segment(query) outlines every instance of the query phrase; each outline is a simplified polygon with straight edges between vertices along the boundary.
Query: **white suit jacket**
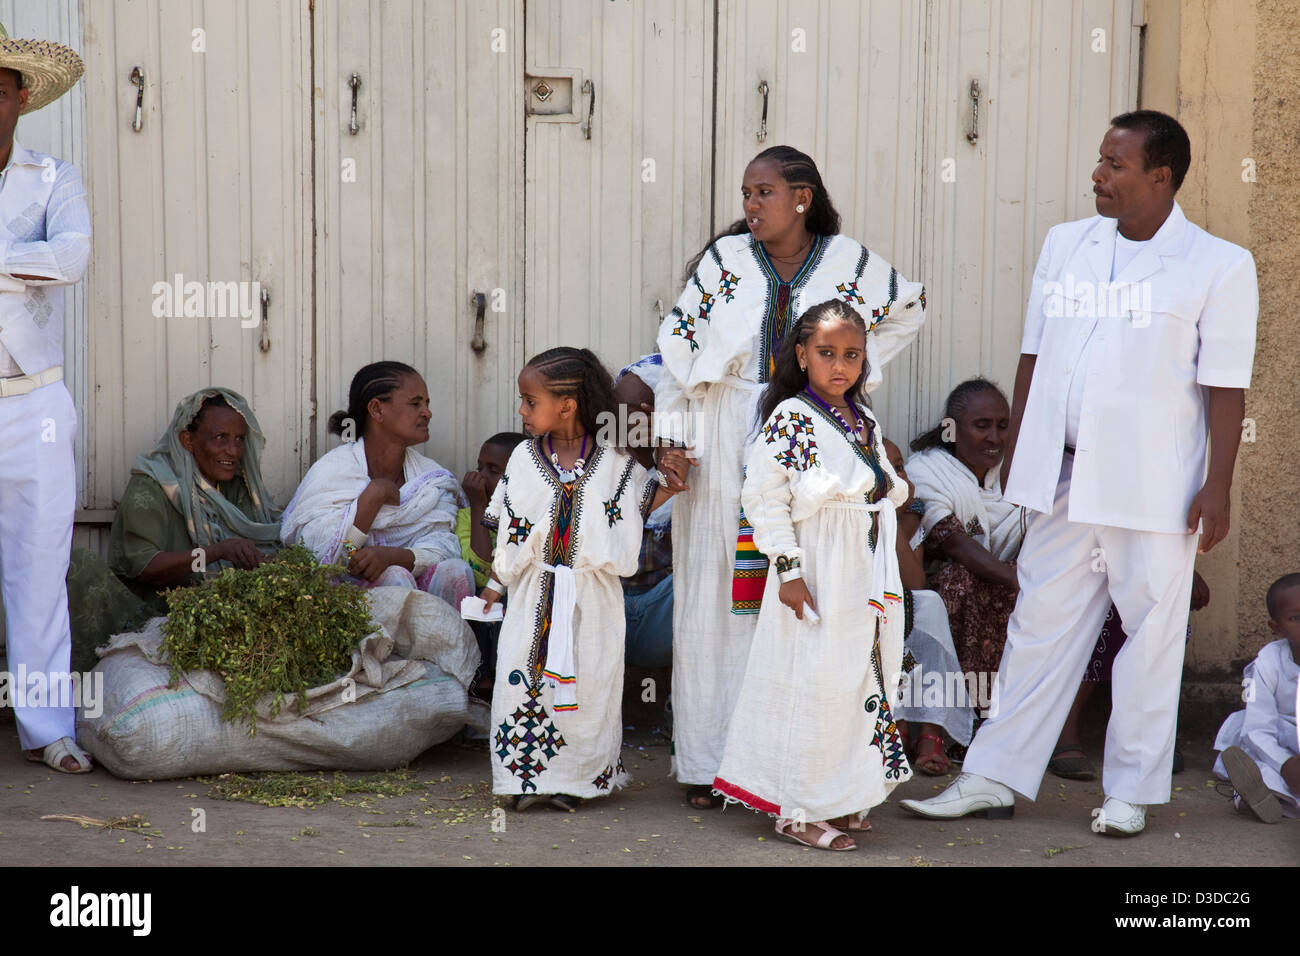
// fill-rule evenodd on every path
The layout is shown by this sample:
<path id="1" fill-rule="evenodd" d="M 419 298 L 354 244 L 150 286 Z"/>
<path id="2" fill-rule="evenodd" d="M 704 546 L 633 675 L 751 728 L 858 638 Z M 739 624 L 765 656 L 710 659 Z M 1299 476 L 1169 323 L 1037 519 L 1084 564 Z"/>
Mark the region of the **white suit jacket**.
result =
<path id="1" fill-rule="evenodd" d="M 83 278 L 90 255 L 90 220 L 84 186 L 75 168 L 68 162 L 24 148 L 15 142 L 0 187 L 0 341 L 26 374 L 34 374 L 63 363 L 64 289 L 55 287 L 73 284 Z M 14 279 L 14 273 L 45 276 L 42 280 Z"/>
<path id="2" fill-rule="evenodd" d="M 1053 226 L 1045 240 L 1031 287 L 1021 353 L 1038 355 L 1005 495 L 1012 501 L 1037 511 L 1051 513 L 1062 460 L 1069 385 L 1092 331 L 1070 492 L 1068 520 L 1154 532 L 1185 533 L 1189 505 L 1205 480 L 1207 437 L 1206 386 L 1249 388 L 1254 353 L 1258 298 L 1254 259 L 1247 250 L 1215 237 L 1187 221 L 1177 203 L 1163 225 L 1120 274 L 1110 282 L 1118 220 L 1099 216 Z"/>

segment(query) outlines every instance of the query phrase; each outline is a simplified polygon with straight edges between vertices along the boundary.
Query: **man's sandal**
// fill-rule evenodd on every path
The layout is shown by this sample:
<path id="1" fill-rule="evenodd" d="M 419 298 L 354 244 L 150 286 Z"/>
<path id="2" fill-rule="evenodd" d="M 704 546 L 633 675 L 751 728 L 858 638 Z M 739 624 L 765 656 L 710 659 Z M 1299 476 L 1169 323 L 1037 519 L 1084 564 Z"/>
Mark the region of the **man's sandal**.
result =
<path id="1" fill-rule="evenodd" d="M 42 763 L 59 772 L 73 774 L 89 773 L 94 769 L 89 754 L 80 748 L 73 738 L 65 736 L 43 748 L 39 754 L 32 751 L 24 751 L 27 760 L 31 762 Z M 70 757 L 78 764 L 76 769 L 70 770 L 63 766 L 63 761 Z"/>
<path id="2" fill-rule="evenodd" d="M 916 767 L 924 773 L 933 776 L 939 776 L 947 774 L 950 769 L 950 762 L 946 752 L 945 743 L 939 735 L 932 733 L 921 733 L 918 738 L 918 752 L 914 760 Z M 919 754 L 920 741 L 931 740 L 935 745 L 934 749 L 925 754 Z"/>
<path id="3" fill-rule="evenodd" d="M 835 847 L 831 845 L 837 837 L 849 835 L 825 822 L 811 822 L 804 826 L 814 827 L 822 831 L 815 841 L 803 839 L 796 835 L 793 829 L 797 822 L 793 819 L 781 818 L 776 821 L 775 832 L 783 839 L 804 846 L 837 852 L 856 850 L 856 843 L 843 847 Z"/>

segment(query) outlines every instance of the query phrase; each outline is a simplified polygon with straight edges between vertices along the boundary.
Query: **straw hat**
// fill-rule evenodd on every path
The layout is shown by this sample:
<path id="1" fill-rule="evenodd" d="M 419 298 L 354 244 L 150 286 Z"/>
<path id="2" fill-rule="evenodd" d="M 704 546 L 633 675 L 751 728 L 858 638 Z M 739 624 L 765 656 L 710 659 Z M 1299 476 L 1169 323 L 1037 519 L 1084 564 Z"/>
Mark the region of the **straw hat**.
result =
<path id="1" fill-rule="evenodd" d="M 66 93 L 84 74 L 84 65 L 77 53 L 69 47 L 51 41 L 10 38 L 4 26 L 0 23 L 0 69 L 14 69 L 23 76 L 23 88 L 29 89 L 29 99 L 22 113 L 30 113 L 47 105 Z"/>

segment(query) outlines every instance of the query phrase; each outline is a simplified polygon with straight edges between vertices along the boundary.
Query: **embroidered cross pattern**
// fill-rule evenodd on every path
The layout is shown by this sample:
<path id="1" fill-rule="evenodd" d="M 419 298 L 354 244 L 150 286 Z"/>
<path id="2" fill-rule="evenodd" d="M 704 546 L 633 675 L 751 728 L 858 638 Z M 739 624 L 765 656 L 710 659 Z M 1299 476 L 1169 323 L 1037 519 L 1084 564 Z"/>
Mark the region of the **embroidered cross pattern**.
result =
<path id="1" fill-rule="evenodd" d="M 592 782 L 595 787 L 600 790 L 608 790 L 612 781 L 615 777 L 620 776 L 625 772 L 624 765 L 620 756 L 615 767 L 608 764 Z"/>
<path id="2" fill-rule="evenodd" d="M 612 499 L 603 503 L 606 516 L 609 522 L 609 526 L 613 527 L 617 521 L 622 520 L 623 516 L 619 505 L 616 499 Z"/>
<path id="3" fill-rule="evenodd" d="M 721 273 L 721 277 L 718 292 L 717 294 L 723 296 L 726 302 L 731 302 L 734 297 L 735 290 L 741 278 L 725 269 Z"/>
<path id="4" fill-rule="evenodd" d="M 872 310 L 872 316 L 873 322 L 889 315 L 890 305 L 886 304 L 881 308 Z"/>
<path id="5" fill-rule="evenodd" d="M 510 518 L 507 528 L 509 544 L 519 544 L 525 541 L 532 529 L 533 525 L 525 516 L 516 516 L 507 503 L 506 508 Z"/>
<path id="6" fill-rule="evenodd" d="M 802 471 L 821 466 L 817 456 L 817 445 L 812 433 L 812 421 L 811 416 L 796 412 L 780 412 L 762 427 L 766 444 L 779 444 L 783 442 L 787 446 L 774 454 L 776 461 L 787 469 L 794 468 Z"/>
<path id="7" fill-rule="evenodd" d="M 858 292 L 858 286 L 857 282 L 846 282 L 838 285 L 836 288 L 846 302 L 851 303 L 864 304 L 865 301 Z"/>
<path id="8" fill-rule="evenodd" d="M 871 745 L 880 749 L 885 767 L 885 775 L 887 779 L 901 779 L 905 765 L 905 756 L 898 729 L 887 700 L 881 695 L 877 694 L 868 698 L 864 706 L 866 713 L 876 713 L 876 722 Z"/>
<path id="9" fill-rule="evenodd" d="M 521 792 L 537 791 L 535 780 L 547 769 L 547 762 L 554 758 L 565 742 L 554 726 L 547 711 L 538 701 L 542 685 L 530 683 L 521 671 L 516 669 L 509 676 L 509 683 L 513 685 L 523 683 L 526 691 L 526 701 L 501 723 L 494 736 L 495 754 L 509 771 L 521 780 Z"/>
<path id="10" fill-rule="evenodd" d="M 690 344 L 692 351 L 698 350 L 700 346 L 695 339 L 695 326 L 694 317 L 677 312 L 680 317 L 670 334 L 684 338 Z"/>

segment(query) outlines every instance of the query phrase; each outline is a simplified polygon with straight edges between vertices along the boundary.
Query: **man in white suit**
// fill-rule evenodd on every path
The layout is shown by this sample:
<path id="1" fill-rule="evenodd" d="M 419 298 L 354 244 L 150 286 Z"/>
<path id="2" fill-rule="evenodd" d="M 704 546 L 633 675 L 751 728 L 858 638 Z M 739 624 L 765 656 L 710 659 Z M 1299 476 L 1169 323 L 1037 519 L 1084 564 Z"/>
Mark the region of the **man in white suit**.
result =
<path id="1" fill-rule="evenodd" d="M 1113 707 L 1105 744 L 1102 809 L 1093 811 L 1096 832 L 1130 836 L 1145 828 L 1145 805 L 1167 802 L 1195 553 L 1209 551 L 1229 530 L 1229 492 L 1253 361 L 1258 298 L 1254 260 L 1248 251 L 1211 235 L 1187 221 L 1174 198 L 1191 160 L 1188 136 L 1176 120 L 1153 110 L 1118 115 L 1103 140 L 1093 178 L 1098 216 L 1055 226 L 1047 235 L 1033 280 L 1015 385 L 1011 438 L 1004 468 L 1007 498 L 1032 510 L 1017 565 L 1020 590 L 995 688 L 991 719 L 980 728 L 958 779 L 932 800 L 902 800 L 903 807 L 921 816 L 945 819 L 971 814 L 1012 815 L 1015 791 L 1033 800 L 1109 606 L 1114 601 L 1129 637 L 1113 666 Z"/>

